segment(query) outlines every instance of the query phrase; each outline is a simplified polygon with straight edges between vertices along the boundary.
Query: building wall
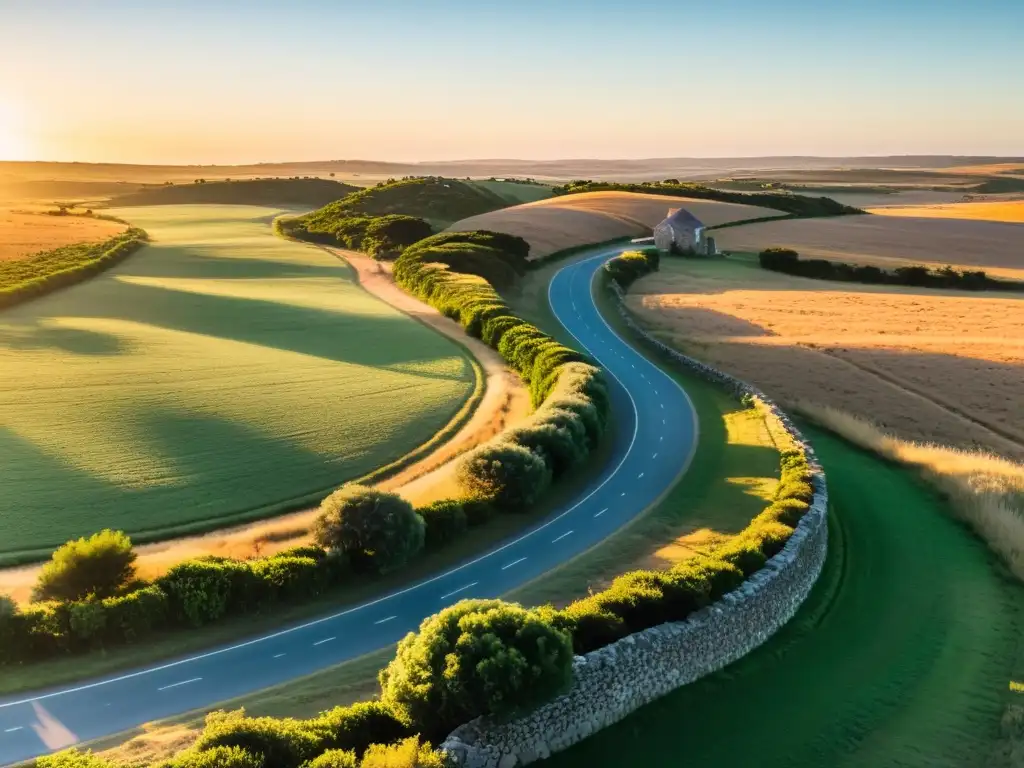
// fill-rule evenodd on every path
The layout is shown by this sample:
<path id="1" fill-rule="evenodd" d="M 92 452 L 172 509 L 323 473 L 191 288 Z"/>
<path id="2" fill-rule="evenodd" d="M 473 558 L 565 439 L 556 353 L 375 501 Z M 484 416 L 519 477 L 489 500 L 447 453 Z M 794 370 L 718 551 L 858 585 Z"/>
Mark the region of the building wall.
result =
<path id="1" fill-rule="evenodd" d="M 827 553 L 827 489 L 824 475 L 812 449 L 786 415 L 756 388 L 674 350 L 647 335 L 647 339 L 699 375 L 720 385 L 736 396 L 754 395 L 764 402 L 768 418 L 776 419 L 805 450 L 814 471 L 815 495 L 809 512 L 802 518 L 785 547 L 738 589 L 681 622 L 673 622 L 640 632 L 574 660 L 574 681 L 571 690 L 522 718 L 508 723 L 497 723 L 481 717 L 455 730 L 442 745 L 455 765 L 465 768 L 513 768 L 543 759 L 620 720 L 647 703 L 735 661 L 764 642 L 797 612 L 819 575 Z M 638 332 L 646 336 L 629 315 L 617 290 L 622 317 Z"/>

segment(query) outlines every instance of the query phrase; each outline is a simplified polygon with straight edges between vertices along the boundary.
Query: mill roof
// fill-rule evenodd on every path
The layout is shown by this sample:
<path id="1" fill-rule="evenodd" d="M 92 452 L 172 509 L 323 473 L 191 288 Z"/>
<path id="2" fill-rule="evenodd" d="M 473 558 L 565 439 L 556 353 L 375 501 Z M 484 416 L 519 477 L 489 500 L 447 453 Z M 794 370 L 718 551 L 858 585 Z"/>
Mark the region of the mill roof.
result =
<path id="1" fill-rule="evenodd" d="M 684 208 L 670 209 L 667 217 L 665 221 L 671 224 L 684 226 L 694 228 L 706 226 L 698 218 Z"/>

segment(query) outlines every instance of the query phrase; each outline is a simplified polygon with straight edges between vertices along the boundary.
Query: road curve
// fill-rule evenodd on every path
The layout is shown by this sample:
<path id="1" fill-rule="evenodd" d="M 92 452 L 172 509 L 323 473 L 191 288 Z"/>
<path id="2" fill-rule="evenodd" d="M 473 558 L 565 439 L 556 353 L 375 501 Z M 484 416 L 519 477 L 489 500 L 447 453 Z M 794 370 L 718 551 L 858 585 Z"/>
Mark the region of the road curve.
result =
<path id="1" fill-rule="evenodd" d="M 560 270 L 549 285 L 549 302 L 558 320 L 607 371 L 617 438 L 607 472 L 585 489 L 567 510 L 557 512 L 525 533 L 453 569 L 367 603 L 269 634 L 173 661 L 67 687 L 0 699 L 0 764 L 22 761 L 66 745 L 116 733 L 147 722 L 189 711 L 297 678 L 396 642 L 428 615 L 464 598 L 495 597 L 521 585 L 593 546 L 654 503 L 688 465 L 696 447 L 697 417 L 688 397 L 678 384 L 619 338 L 601 317 L 591 291 L 594 275 L 604 262 L 624 248 L 603 249 Z"/>

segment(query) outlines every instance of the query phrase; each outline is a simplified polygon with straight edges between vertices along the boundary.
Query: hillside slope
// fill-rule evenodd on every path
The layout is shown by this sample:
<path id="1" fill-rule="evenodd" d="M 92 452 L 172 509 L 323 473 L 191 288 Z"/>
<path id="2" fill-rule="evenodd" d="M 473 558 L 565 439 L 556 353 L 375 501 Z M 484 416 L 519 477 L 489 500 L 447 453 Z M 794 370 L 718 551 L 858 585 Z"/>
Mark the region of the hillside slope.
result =
<path id="1" fill-rule="evenodd" d="M 684 207 L 709 226 L 783 214 L 768 208 L 680 197 L 613 191 L 604 191 L 561 196 L 469 217 L 458 221 L 448 228 L 452 231 L 487 230 L 507 233 L 521 237 L 531 244 L 531 258 L 538 258 L 566 248 L 624 237 L 650 236 L 652 227 L 665 218 L 670 209 Z"/>
<path id="2" fill-rule="evenodd" d="M 189 184 L 169 184 L 145 187 L 112 199 L 109 205 L 126 206 L 174 205 L 179 204 L 215 204 L 293 206 L 322 206 L 358 190 L 358 187 L 326 179 L 312 178 L 268 178 L 244 180 L 200 181 Z"/>

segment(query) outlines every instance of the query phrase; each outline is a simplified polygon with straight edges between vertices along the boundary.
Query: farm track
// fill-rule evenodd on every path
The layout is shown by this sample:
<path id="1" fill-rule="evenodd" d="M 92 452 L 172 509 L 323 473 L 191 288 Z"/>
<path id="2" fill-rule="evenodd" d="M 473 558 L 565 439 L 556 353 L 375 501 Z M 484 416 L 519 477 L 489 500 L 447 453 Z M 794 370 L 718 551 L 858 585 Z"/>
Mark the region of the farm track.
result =
<path id="1" fill-rule="evenodd" d="M 790 768 L 825 766 L 989 766 L 1010 681 L 1018 659 L 1024 619 L 1024 591 L 998 574 L 986 549 L 943 510 L 941 500 L 906 473 L 819 430 L 808 430 L 828 475 L 832 509 L 829 558 L 818 584 L 795 618 L 766 644 L 738 662 L 659 701 L 548 762 L 555 768 L 610 765 L 776 766 Z"/>

